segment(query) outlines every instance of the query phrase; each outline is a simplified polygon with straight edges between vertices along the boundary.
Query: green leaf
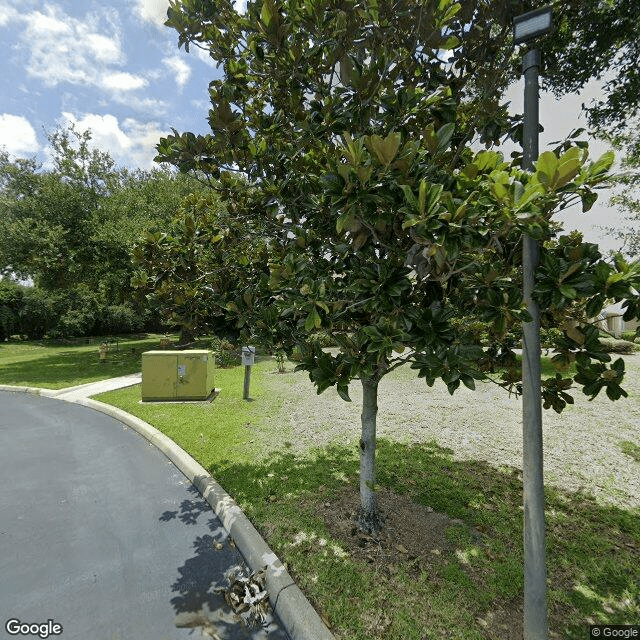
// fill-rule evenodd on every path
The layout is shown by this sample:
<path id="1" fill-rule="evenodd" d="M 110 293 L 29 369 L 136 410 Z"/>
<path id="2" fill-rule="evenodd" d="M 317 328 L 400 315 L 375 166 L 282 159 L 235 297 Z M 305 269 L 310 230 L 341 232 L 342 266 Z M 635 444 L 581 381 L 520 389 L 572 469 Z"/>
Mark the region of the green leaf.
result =
<path id="1" fill-rule="evenodd" d="M 417 200 L 410 186 L 406 184 L 399 185 L 405 196 L 407 203 L 411 205 L 414 210 L 420 210 L 419 200 Z"/>
<path id="2" fill-rule="evenodd" d="M 275 7 L 272 0 L 264 0 L 261 11 L 260 18 L 261 22 L 268 28 L 271 23 L 275 13 Z"/>
<path id="3" fill-rule="evenodd" d="M 557 175 L 554 186 L 557 188 L 564 186 L 570 182 L 573 178 L 579 174 L 581 167 L 581 161 L 582 153 L 580 149 L 576 147 L 573 147 L 560 157 L 557 171 Z"/>
<path id="4" fill-rule="evenodd" d="M 459 46 L 460 42 L 459 38 L 455 36 L 452 35 L 447 38 L 442 45 L 443 50 L 451 50 Z"/>
<path id="5" fill-rule="evenodd" d="M 385 167 L 389 165 L 397 155 L 401 142 L 401 134 L 398 132 L 393 132 L 384 138 L 384 139 L 377 135 L 374 135 L 367 137 L 368 146 L 373 150 L 380 163 Z"/>
<path id="6" fill-rule="evenodd" d="M 425 209 L 425 205 L 428 188 L 428 183 L 423 179 L 420 183 L 419 187 L 418 204 L 418 209 L 421 215 L 424 215 Z"/>
<path id="7" fill-rule="evenodd" d="M 340 71 L 339 69 L 341 83 L 345 86 L 349 86 L 352 81 L 354 73 L 354 66 L 352 61 L 350 57 L 345 54 L 340 60 Z"/>
<path id="8" fill-rule="evenodd" d="M 305 331 L 309 332 L 316 328 L 320 328 L 321 324 L 321 318 L 317 310 L 314 306 L 310 313 L 308 315 L 306 319 L 304 327 Z"/>
<path id="9" fill-rule="evenodd" d="M 559 289 L 564 297 L 572 300 L 577 297 L 577 291 L 574 287 L 567 285 L 560 285 Z"/>
<path id="10" fill-rule="evenodd" d="M 454 122 L 450 122 L 441 127 L 436 133 L 437 138 L 438 142 L 438 151 L 442 151 L 447 148 L 453 136 L 456 126 Z"/>
<path id="11" fill-rule="evenodd" d="M 595 163 L 590 167 L 589 171 L 590 175 L 595 176 L 604 173 L 609 170 L 613 163 L 615 159 L 614 152 L 610 150 L 601 155 Z"/>
<path id="12" fill-rule="evenodd" d="M 341 398 L 347 402 L 351 402 L 351 399 L 348 392 L 348 385 L 344 384 L 338 384 L 337 387 L 337 391 Z"/>
<path id="13" fill-rule="evenodd" d="M 592 191 L 588 191 L 581 194 L 582 206 L 582 211 L 586 212 L 590 210 L 598 199 L 598 195 Z"/>
<path id="14" fill-rule="evenodd" d="M 540 155 L 536 164 L 536 175 L 539 182 L 547 188 L 551 186 L 555 179 L 555 175 L 558 168 L 558 160 L 555 154 L 550 151 L 545 151 Z"/>
<path id="15" fill-rule="evenodd" d="M 474 378 L 469 375 L 465 374 L 461 374 L 460 378 L 465 386 L 471 390 L 475 390 L 475 383 Z"/>

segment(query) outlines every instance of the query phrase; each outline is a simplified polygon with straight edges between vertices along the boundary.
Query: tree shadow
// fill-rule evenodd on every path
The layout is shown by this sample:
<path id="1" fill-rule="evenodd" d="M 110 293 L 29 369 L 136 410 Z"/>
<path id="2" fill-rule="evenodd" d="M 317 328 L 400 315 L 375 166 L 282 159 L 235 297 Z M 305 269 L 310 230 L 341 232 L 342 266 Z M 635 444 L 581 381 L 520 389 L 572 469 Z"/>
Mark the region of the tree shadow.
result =
<path id="1" fill-rule="evenodd" d="M 512 602 L 514 612 L 520 610 L 523 592 L 522 559 L 522 482 L 520 469 L 505 466 L 495 467 L 485 461 L 453 459 L 453 451 L 435 444 L 402 444 L 379 439 L 377 452 L 378 484 L 398 494 L 406 495 L 416 504 L 462 522 L 470 531 L 482 533 L 481 546 L 470 536 L 462 542 L 458 551 L 480 550 L 472 561 L 459 562 L 459 567 L 469 578 L 468 602 L 476 603 L 478 608 L 469 612 L 474 618 L 492 609 L 497 610 Z M 601 503 L 585 492 L 570 492 L 550 485 L 545 491 L 550 627 L 563 637 L 577 640 L 583 638 L 588 624 L 635 624 L 640 617 L 640 585 L 636 568 L 640 565 L 640 511 Z M 347 485 L 358 487 L 358 462 L 356 449 L 333 444 L 304 457 L 288 452 L 275 452 L 265 461 L 250 463 L 226 462 L 209 470 L 238 503 L 247 505 L 253 514 L 254 523 L 284 562 L 288 562 L 287 545 L 276 541 L 292 538 L 302 526 L 316 529 L 318 536 L 326 536 L 326 528 L 318 528 L 318 518 Z M 292 524 L 283 514 L 298 512 L 301 518 Z M 479 589 L 485 591 L 483 603 L 477 596 Z M 325 561 L 339 563 L 341 559 L 337 557 Z M 454 553 L 450 562 L 458 562 Z M 354 616 L 361 615 L 356 606 Z"/>
<path id="2" fill-rule="evenodd" d="M 136 373 L 140 371 L 142 352 L 148 350 L 151 346 L 137 344 L 129 346 L 127 342 L 121 342 L 117 353 L 110 353 L 106 362 L 100 362 L 97 342 L 94 349 L 85 349 L 71 348 L 67 345 L 58 347 L 48 347 L 56 350 L 34 358 L 21 360 L 0 365 L 0 383 L 33 386 L 58 389 L 78 384 L 78 380 L 89 382 Z"/>
<path id="3" fill-rule="evenodd" d="M 250 638 L 254 640 L 287 640 L 288 636 L 272 616 L 266 616 L 261 626 L 251 625 L 246 617 L 234 613 L 225 601 L 223 592 L 229 585 L 229 578 L 239 574 L 248 575 L 249 571 L 243 558 L 220 521 L 195 487 L 191 484 L 187 490 L 194 498 L 182 500 L 178 510 L 166 510 L 159 518 L 160 522 L 180 521 L 186 526 L 193 526 L 202 523 L 206 519 L 207 534 L 195 536 L 192 543 L 193 554 L 177 570 L 178 576 L 171 586 L 171 591 L 176 594 L 170 601 L 176 613 L 175 627 L 197 629 L 203 637 L 218 637 L 222 640 Z"/>

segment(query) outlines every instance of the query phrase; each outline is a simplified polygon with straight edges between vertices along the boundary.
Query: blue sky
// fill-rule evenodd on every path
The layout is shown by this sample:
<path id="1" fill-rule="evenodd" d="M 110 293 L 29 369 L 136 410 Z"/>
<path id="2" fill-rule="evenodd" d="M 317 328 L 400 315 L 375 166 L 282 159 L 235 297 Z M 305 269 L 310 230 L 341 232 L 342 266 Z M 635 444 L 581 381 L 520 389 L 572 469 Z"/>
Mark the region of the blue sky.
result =
<path id="1" fill-rule="evenodd" d="M 156 142 L 173 127 L 179 131 L 208 132 L 208 83 L 218 72 L 206 54 L 194 47 L 189 54 L 177 48 L 177 32 L 162 25 L 166 17 L 167 0 L 0 0 L 0 41 L 3 45 L 0 60 L 0 142 L 13 156 L 28 157 L 35 156 L 46 165 L 48 157 L 46 132 L 73 121 L 80 130 L 91 129 L 94 144 L 110 153 L 120 166 L 149 168 L 153 166 Z M 546 93 L 541 96 L 540 117 L 546 132 L 541 136 L 540 151 L 551 141 L 561 139 L 573 129 L 585 124 L 580 114 L 581 104 L 598 95 L 599 85 L 593 82 L 579 95 L 569 96 L 559 102 Z M 566 230 L 577 228 L 584 232 L 587 240 L 598 243 L 605 249 L 617 249 L 617 241 L 598 227 L 620 224 L 620 213 L 607 206 L 608 194 L 604 192 L 590 213 L 584 216 L 575 208 L 563 214 Z M 512 85 L 508 96 L 515 111 L 522 111 L 522 81 Z M 596 157 L 607 148 L 601 142 L 593 141 L 592 157 Z"/>
<path id="2" fill-rule="evenodd" d="M 4 44 L 0 66 L 0 144 L 15 156 L 36 156 L 46 163 L 46 132 L 72 121 L 81 129 L 91 128 L 96 146 L 107 149 L 120 165 L 151 167 L 157 138 L 174 128 L 206 133 L 208 104 L 207 87 L 216 70 L 208 57 L 195 48 L 189 54 L 177 48 L 177 32 L 162 25 L 168 5 L 167 0 L 112 0 L 105 2 L 90 0 L 60 0 L 49 2 L 30 0 L 0 0 L 0 41 Z"/>

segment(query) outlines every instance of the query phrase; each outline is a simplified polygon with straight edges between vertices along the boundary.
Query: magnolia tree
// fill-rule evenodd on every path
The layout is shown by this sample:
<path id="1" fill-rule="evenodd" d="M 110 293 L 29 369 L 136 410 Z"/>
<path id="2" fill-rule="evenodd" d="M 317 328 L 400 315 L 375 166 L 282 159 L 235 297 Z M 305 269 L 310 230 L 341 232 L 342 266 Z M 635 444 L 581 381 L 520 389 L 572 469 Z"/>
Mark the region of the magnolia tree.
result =
<path id="1" fill-rule="evenodd" d="M 478 137 L 487 139 L 481 84 L 473 81 L 474 59 L 459 64 L 468 30 L 460 27 L 461 6 L 448 0 L 397 3 L 369 0 L 268 0 L 248 3 L 246 13 L 238 13 L 231 2 L 171 1 L 167 24 L 178 31 L 180 44 L 202 46 L 222 68 L 222 77 L 209 83 L 211 135 L 178 134 L 160 140 L 157 159 L 201 174 L 219 194 L 235 223 L 265 233 L 270 277 L 254 280 L 250 296 L 228 298 L 227 309 L 242 323 L 290 349 L 300 348 L 304 368 L 320 393 L 333 386 L 349 402 L 351 381 L 358 380 L 362 387 L 359 527 L 373 533 L 382 526 L 375 493 L 375 454 L 379 383 L 386 373 L 407 364 L 431 386 L 441 378 L 452 393 L 462 384 L 471 389 L 499 364 L 505 372 L 499 384 L 517 391 L 519 383 L 515 355 L 503 338 L 527 317 L 521 294 L 520 242 L 524 232 L 546 244 L 536 290 L 546 323 L 563 328 L 557 359 L 559 370 L 575 360 L 578 373 L 572 378 L 561 373 L 543 385 L 545 405 L 560 411 L 572 398 L 568 389 L 576 384 L 593 397 L 604 387 L 611 398 L 622 396 L 623 361 L 609 365 L 593 327 L 573 321 L 595 316 L 607 299 L 631 298 L 640 276 L 636 265 L 604 262 L 596 248 L 575 237 L 557 240 L 553 212 L 578 200 L 586 211 L 595 201 L 592 188 L 605 179 L 612 155 L 590 162 L 584 149 L 569 145 L 541 154 L 535 172 L 525 172 L 492 150 L 474 151 L 469 144 Z M 338 349 L 324 351 L 312 337 L 317 332 L 329 333 Z"/>
<path id="2" fill-rule="evenodd" d="M 268 277 L 267 256 L 267 237 L 254 225 L 250 227 L 231 218 L 215 192 L 198 192 L 186 196 L 174 216 L 171 225 L 163 229 L 154 227 L 145 232 L 134 247 L 132 259 L 136 270 L 131 280 L 132 285 L 153 306 L 159 308 L 166 324 L 179 327 L 181 331 L 180 344 L 190 343 L 198 333 L 214 332 L 221 337 L 237 338 L 237 321 L 228 317 L 227 305 L 239 297 L 250 309 L 252 293 Z"/>

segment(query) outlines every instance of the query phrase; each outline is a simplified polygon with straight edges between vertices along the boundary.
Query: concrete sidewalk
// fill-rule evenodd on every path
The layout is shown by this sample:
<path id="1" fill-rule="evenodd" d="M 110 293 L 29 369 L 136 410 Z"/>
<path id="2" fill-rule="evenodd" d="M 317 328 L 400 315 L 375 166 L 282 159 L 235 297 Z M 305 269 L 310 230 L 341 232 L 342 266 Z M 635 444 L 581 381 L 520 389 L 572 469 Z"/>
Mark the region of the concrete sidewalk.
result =
<path id="1" fill-rule="evenodd" d="M 141 383 L 142 373 L 136 373 L 110 379 L 103 380 L 67 388 L 51 392 L 46 394 L 50 397 L 72 401 L 90 397 L 101 393 L 131 386 Z"/>
<path id="2" fill-rule="evenodd" d="M 138 373 L 61 390 L 51 390 L 0 385 L 0 390 L 36 394 L 87 407 L 112 417 L 134 430 L 163 453 L 198 491 L 213 510 L 241 553 L 251 572 L 257 571 L 266 566 L 266 585 L 272 607 L 291 640 L 334 640 L 333 636 L 291 577 L 284 566 L 250 522 L 237 504 L 218 484 L 203 467 L 169 438 L 144 421 L 110 405 L 91 399 L 91 395 L 138 384 L 142 375 Z"/>

